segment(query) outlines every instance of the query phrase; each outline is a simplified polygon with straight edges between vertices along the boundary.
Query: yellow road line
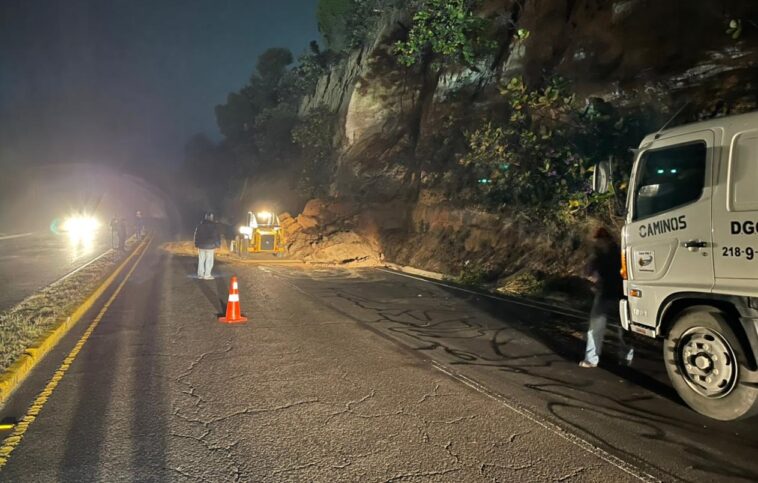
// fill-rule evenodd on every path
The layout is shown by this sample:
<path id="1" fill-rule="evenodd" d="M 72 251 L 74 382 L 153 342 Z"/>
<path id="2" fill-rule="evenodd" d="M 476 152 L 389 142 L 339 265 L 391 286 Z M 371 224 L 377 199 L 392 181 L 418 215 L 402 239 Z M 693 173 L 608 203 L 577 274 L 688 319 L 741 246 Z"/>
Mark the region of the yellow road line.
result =
<path id="1" fill-rule="evenodd" d="M 4 404 L 16 388 L 20 386 L 29 374 L 44 357 L 92 307 L 95 303 L 110 286 L 117 277 L 147 242 L 146 240 L 133 250 L 85 301 L 68 317 L 37 340 L 36 344 L 27 349 L 4 373 L 0 374 L 0 407 Z"/>
<path id="2" fill-rule="evenodd" d="M 13 432 L 5 438 L 0 446 L 0 471 L 7 463 L 11 454 L 21 442 L 30 425 L 34 421 L 73 362 L 116 298 L 119 294 L 147 251 L 152 240 L 148 240 L 135 262 L 118 286 L 65 359 L 55 372 L 51 379 L 34 401 L 23 418 L 17 423 Z"/>

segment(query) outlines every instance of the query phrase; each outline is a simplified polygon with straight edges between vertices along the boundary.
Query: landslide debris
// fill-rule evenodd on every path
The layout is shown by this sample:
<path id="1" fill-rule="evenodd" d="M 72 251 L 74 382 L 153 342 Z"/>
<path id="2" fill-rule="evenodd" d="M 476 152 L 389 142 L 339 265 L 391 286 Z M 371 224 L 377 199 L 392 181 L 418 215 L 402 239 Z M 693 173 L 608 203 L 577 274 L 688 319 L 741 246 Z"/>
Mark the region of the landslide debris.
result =
<path id="1" fill-rule="evenodd" d="M 373 266 L 381 263 L 384 257 L 379 248 L 379 242 L 364 230 L 357 229 L 356 219 L 359 215 L 360 206 L 343 203 L 329 203 L 319 200 L 311 200 L 305 207 L 302 213 L 296 217 L 286 214 L 281 215 L 280 219 L 288 240 L 288 255 L 307 262 L 357 266 Z"/>

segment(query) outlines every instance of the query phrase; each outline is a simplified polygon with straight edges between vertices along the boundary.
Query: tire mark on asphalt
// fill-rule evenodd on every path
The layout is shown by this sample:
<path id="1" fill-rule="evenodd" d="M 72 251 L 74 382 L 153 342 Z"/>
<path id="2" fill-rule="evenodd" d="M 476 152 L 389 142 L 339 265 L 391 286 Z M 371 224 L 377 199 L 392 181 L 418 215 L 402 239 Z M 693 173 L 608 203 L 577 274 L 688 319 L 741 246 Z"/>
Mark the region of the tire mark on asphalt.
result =
<path id="1" fill-rule="evenodd" d="M 644 472 L 638 468 L 594 445 L 575 434 L 569 432 L 557 425 L 548 421 L 532 411 L 514 402 L 502 395 L 490 390 L 478 382 L 454 371 L 435 361 L 431 361 L 432 366 L 436 369 L 480 393 L 498 401 L 513 411 L 549 431 L 592 454 L 632 476 L 642 481 L 651 482 L 659 482 L 658 478 Z"/>
<path id="2" fill-rule="evenodd" d="M 741 464 L 741 460 L 726 455 L 715 448 L 699 449 L 684 438 L 696 441 L 701 437 L 707 437 L 708 431 L 696 416 L 686 419 L 670 411 L 664 414 L 632 404 L 652 398 L 608 396 L 597 391 L 591 391 L 592 380 L 582 383 L 548 375 L 537 370 L 550 368 L 555 363 L 564 363 L 567 357 L 564 339 L 569 335 L 554 331 L 563 321 L 552 317 L 539 326 L 541 331 L 553 331 L 550 335 L 541 332 L 535 337 L 530 331 L 535 325 L 529 314 L 511 313 L 507 328 L 524 336 L 534 338 L 555 351 L 544 354 L 543 360 L 536 359 L 540 354 L 530 353 L 529 358 L 535 357 L 535 363 L 525 363 L 522 356 L 507 354 L 501 342 L 494 339 L 501 330 L 502 325 L 490 328 L 482 326 L 468 315 L 461 315 L 461 309 L 451 305 L 448 309 L 440 310 L 440 295 L 429 294 L 435 305 L 434 313 L 446 318 L 446 323 L 456 323 L 455 314 L 462 331 L 468 327 L 478 332 L 469 337 L 462 336 L 450 337 L 427 322 L 424 327 L 416 322 L 426 319 L 429 312 L 423 307 L 423 298 L 418 298 L 422 306 L 416 309 L 398 309 L 397 304 L 412 303 L 416 298 L 412 294 L 425 291 L 408 283 L 391 284 L 385 279 L 373 280 L 374 284 L 386 286 L 388 290 L 372 289 L 367 296 L 357 293 L 362 288 L 348 282 L 348 277 L 317 276 L 309 273 L 299 277 L 290 275 L 286 277 L 293 285 L 297 282 L 314 284 L 305 292 L 341 313 L 370 327 L 375 324 L 377 333 L 387 332 L 391 339 L 407 347 L 409 338 L 425 345 L 410 348 L 416 351 L 442 351 L 454 360 L 446 362 L 453 366 L 491 366 L 500 371 L 542 380 L 544 384 L 523 384 L 525 388 L 538 392 L 559 397 L 565 402 L 546 401 L 548 414 L 566 430 L 587 436 L 598 445 L 608 449 L 643 468 L 651 468 L 654 472 L 664 474 L 666 479 L 682 480 L 681 474 L 668 471 L 657 463 L 644 460 L 637 453 L 611 441 L 611 437 L 604 437 L 591 431 L 577 415 L 588 410 L 597 411 L 598 397 L 605 401 L 599 414 L 611 421 L 618 419 L 636 421 L 642 428 L 630 436 L 658 441 L 677 448 L 687 455 L 688 468 L 723 477 L 756 479 L 756 471 Z M 612 373 L 639 385 L 665 399 L 671 398 L 667 389 L 643 373 L 610 367 Z M 501 356 L 494 359 L 481 354 L 452 347 L 448 342 L 482 339 L 492 337 L 489 342 L 491 347 L 497 346 Z M 356 316 L 339 308 L 340 303 L 346 303 L 373 314 L 376 318 Z M 682 434 L 670 431 L 666 427 L 689 432 L 683 439 Z M 557 392 L 546 387 L 569 389 L 569 393 Z M 731 439 L 733 435 L 722 430 L 720 437 Z M 480 300 L 476 302 L 477 310 L 485 308 Z M 477 299 L 468 297 L 465 302 L 474 304 Z M 563 408 L 576 409 L 576 413 L 567 413 Z M 498 300 L 505 305 L 510 304 L 510 300 Z M 594 397 L 590 403 L 582 397 Z M 437 286 L 451 288 L 438 282 Z M 493 312 L 491 307 L 483 312 Z M 474 292 L 475 297 L 483 296 Z"/>
<path id="3" fill-rule="evenodd" d="M 542 427 L 626 473 L 640 481 L 655 482 L 660 480 L 632 464 L 612 454 L 577 435 L 566 430 L 531 411 L 520 407 L 503 396 L 488 389 L 483 385 L 460 374 L 431 359 L 421 358 L 441 372 L 481 393 L 499 401 L 510 409 Z M 378 335 L 395 343 L 405 344 L 396 337 L 373 326 L 377 321 L 366 322 L 353 316 L 327 300 L 328 296 L 315 295 L 296 284 L 293 279 L 286 277 L 277 277 L 297 291 L 350 319 L 354 320 Z M 440 342 L 434 342 L 433 346 L 442 348 L 449 354 L 459 357 L 464 353 L 464 361 L 470 357 L 478 360 L 477 354 L 470 354 L 445 345 Z M 345 298 L 344 291 L 330 290 L 332 297 Z M 379 303 L 370 303 L 374 311 L 380 312 L 386 308 Z M 270 275 L 277 276 L 280 270 L 272 271 Z M 465 324 L 470 322 L 464 317 L 461 322 Z M 382 316 L 378 321 L 387 320 L 393 321 Z M 414 323 L 398 322 L 413 326 Z M 565 381 L 556 380 L 557 384 Z M 606 445 L 617 450 L 613 445 Z M 406 479 L 401 474 L 399 479 Z M 354 304 L 357 300 L 351 300 Z M 419 335 L 415 338 L 421 339 Z M 483 334 L 478 334 L 475 338 Z"/>
<path id="4" fill-rule="evenodd" d="M 483 365 L 492 366 L 494 362 L 501 362 L 495 366 L 501 371 L 546 380 L 557 386 L 561 386 L 576 390 L 590 387 L 591 381 L 578 385 L 569 383 L 559 378 L 535 373 L 530 369 L 542 369 L 550 367 L 554 362 L 563 362 L 562 358 L 551 352 L 537 354 L 551 356 L 555 360 L 537 361 L 532 364 L 517 363 L 523 356 L 506 355 L 500 358 L 492 359 L 485 357 L 480 354 L 459 349 L 449 346 L 442 335 L 416 330 L 419 326 L 413 322 L 400 320 L 384 315 L 393 310 L 381 302 L 350 293 L 347 289 L 334 288 L 328 295 L 323 295 L 318 298 L 325 301 L 331 299 L 341 299 L 363 309 L 375 312 L 380 317 L 368 323 L 375 324 L 385 322 L 392 322 L 398 325 L 383 328 L 391 333 L 429 343 L 429 346 L 414 348 L 420 351 L 432 351 L 439 349 L 455 359 L 449 364 L 464 366 L 470 365 L 475 366 Z M 591 436 L 601 445 L 617 452 L 632 461 L 638 461 L 636 457 L 593 433 Z M 550 414 L 577 433 L 587 434 L 585 429 L 556 413 Z M 487 337 L 490 332 L 498 333 L 500 329 L 483 329 L 469 337 L 458 337 L 458 340 L 470 339 L 472 340 Z M 459 323 L 469 328 L 472 323 L 467 316 L 459 317 Z M 405 293 L 412 293 L 411 287 L 407 287 Z M 588 447 L 599 448 L 588 441 Z M 668 474 L 667 478 L 674 480 L 676 476 Z M 620 459 L 631 468 L 635 466 Z M 480 329 L 480 324 L 476 323 L 475 328 Z M 665 473 L 660 467 L 655 470 Z M 640 461 L 643 465 L 648 463 Z M 404 343 L 400 338 L 400 344 Z M 548 405 L 549 410 L 553 407 Z"/>

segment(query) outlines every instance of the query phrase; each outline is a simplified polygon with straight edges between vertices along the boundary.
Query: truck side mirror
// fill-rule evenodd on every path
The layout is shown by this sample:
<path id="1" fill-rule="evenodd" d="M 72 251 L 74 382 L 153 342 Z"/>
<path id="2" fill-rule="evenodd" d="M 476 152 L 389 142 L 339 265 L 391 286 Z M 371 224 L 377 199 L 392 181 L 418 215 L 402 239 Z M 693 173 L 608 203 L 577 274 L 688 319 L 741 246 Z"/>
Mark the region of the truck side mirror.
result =
<path id="1" fill-rule="evenodd" d="M 603 194 L 608 192 L 610 190 L 611 178 L 611 170 L 610 161 L 602 161 L 595 164 L 593 171 L 592 187 L 593 191 Z"/>

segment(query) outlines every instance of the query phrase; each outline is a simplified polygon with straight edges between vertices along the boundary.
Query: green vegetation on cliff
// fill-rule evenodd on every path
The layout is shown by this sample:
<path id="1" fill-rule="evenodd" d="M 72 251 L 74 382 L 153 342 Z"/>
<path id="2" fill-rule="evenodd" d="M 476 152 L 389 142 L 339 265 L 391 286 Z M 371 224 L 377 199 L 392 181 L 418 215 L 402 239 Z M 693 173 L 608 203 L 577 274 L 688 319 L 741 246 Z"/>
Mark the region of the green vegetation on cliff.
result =
<path id="1" fill-rule="evenodd" d="M 398 2 L 394 0 L 319 0 L 317 11 L 318 26 L 328 48 L 335 51 L 341 51 L 358 47 L 368 40 L 368 36 L 382 12 L 392 7 Z"/>
<path id="2" fill-rule="evenodd" d="M 483 200 L 493 207 L 503 205 L 520 206 L 527 210 L 556 215 L 560 219 L 571 221 L 590 215 L 600 207 L 604 217 L 608 212 L 607 202 L 613 201 L 611 196 L 592 193 L 589 186 L 591 170 L 595 163 L 614 157 L 620 165 L 616 188 L 621 190 L 625 187 L 629 157 L 625 155 L 631 138 L 635 138 L 644 132 L 640 123 L 642 116 L 638 113 L 624 115 L 592 105 L 580 106 L 565 80 L 555 77 L 539 88 L 529 88 L 521 78 L 514 77 L 501 85 L 500 92 L 505 102 L 504 109 L 494 113 L 475 129 L 466 133 L 467 149 L 459 162 L 475 174 Z"/>
<path id="3" fill-rule="evenodd" d="M 433 54 L 440 57 L 439 62 L 447 62 L 451 61 L 465 65 L 475 65 L 478 55 L 493 48 L 494 41 L 484 38 L 482 34 L 488 25 L 488 21 L 476 15 L 473 9 L 482 2 L 472 0 L 423 0 L 414 3 L 413 21 L 406 40 L 396 42 L 394 50 L 400 62 L 407 66 L 414 65 L 428 55 Z"/>

